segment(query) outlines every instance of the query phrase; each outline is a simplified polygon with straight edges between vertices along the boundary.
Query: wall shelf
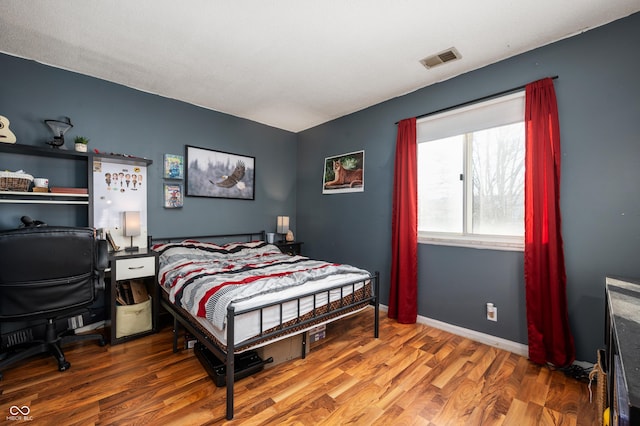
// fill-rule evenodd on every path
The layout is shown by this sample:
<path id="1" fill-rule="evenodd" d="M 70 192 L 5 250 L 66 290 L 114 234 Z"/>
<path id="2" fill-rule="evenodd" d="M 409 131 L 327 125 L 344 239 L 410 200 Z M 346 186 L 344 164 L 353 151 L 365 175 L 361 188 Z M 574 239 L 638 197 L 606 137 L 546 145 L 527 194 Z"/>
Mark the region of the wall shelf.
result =
<path id="1" fill-rule="evenodd" d="M 52 200 L 26 200 L 4 199 L 0 199 L 0 203 L 21 204 L 48 204 L 71 205 L 89 205 L 88 201 L 74 201 Z"/>
<path id="2" fill-rule="evenodd" d="M 0 143 L 0 152 L 18 156 L 35 157 L 50 159 L 53 165 L 62 160 L 70 160 L 80 168 L 85 170 L 84 174 L 86 178 L 78 176 L 75 180 L 68 182 L 63 182 L 61 186 L 78 187 L 87 187 L 87 194 L 69 193 L 51 193 L 8 191 L 0 191 L 0 204 L 29 205 L 51 205 L 70 206 L 69 214 L 74 216 L 79 213 L 79 218 L 86 217 L 86 224 L 93 226 L 93 213 L 94 205 L 93 194 L 94 190 L 92 177 L 94 164 L 98 162 L 107 163 L 124 164 L 145 167 L 152 164 L 152 160 L 123 154 L 92 152 L 80 152 L 71 150 L 34 145 Z M 80 206 L 86 210 L 73 210 L 75 206 Z M 2 167 L 7 167 L 7 163 L 3 162 Z M 20 167 L 19 162 L 16 168 Z"/>
<path id="3" fill-rule="evenodd" d="M 36 156 L 41 156 L 57 158 L 77 159 L 88 158 L 91 153 L 84 153 L 71 150 L 67 150 L 56 148 L 39 147 L 34 145 L 14 144 L 0 143 L 0 152 Z"/>
<path id="4" fill-rule="evenodd" d="M 98 158 L 104 161 L 121 162 L 132 164 L 144 165 L 149 166 L 153 161 L 149 159 L 122 154 L 87 152 L 81 152 L 56 148 L 50 148 L 33 145 L 0 143 L 0 152 L 4 152 L 8 153 L 35 156 L 41 156 L 53 158 L 59 158 L 74 159 L 78 160 L 85 159 L 93 160 L 93 158 Z"/>
<path id="5" fill-rule="evenodd" d="M 3 191 L 0 194 L 0 203 L 23 204 L 57 204 L 70 205 L 74 204 L 81 205 L 89 205 L 89 194 L 45 193 L 29 192 Z"/>

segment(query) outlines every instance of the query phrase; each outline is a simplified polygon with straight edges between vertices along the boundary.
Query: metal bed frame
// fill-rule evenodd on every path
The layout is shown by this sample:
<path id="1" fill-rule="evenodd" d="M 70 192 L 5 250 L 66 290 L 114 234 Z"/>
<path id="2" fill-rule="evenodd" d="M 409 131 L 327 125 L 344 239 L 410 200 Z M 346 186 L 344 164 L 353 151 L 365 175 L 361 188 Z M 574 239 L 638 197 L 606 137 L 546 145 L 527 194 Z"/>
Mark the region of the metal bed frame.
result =
<path id="1" fill-rule="evenodd" d="M 235 317 L 250 312 L 259 311 L 262 322 L 264 309 L 276 306 L 280 308 L 280 325 L 269 331 L 242 342 L 242 350 L 280 336 L 302 334 L 301 357 L 306 358 L 306 331 L 315 325 L 336 320 L 343 314 L 355 313 L 368 304 L 374 306 L 374 337 L 379 338 L 379 273 L 375 272 L 366 278 L 336 285 L 329 288 L 243 310 L 235 310 L 234 306 L 230 305 L 227 310 L 227 345 L 226 350 L 220 347 L 210 333 L 192 321 L 188 313 L 157 294 L 161 304 L 173 317 L 173 351 L 178 352 L 178 337 L 180 324 L 221 361 L 225 363 L 226 369 L 226 419 L 231 420 L 234 416 L 234 408 L 235 354 L 238 349 L 235 344 Z M 310 316 L 305 319 L 299 319 L 289 324 L 282 324 L 282 310 L 285 303 L 298 300 L 298 313 L 300 309 L 300 299 L 307 297 L 314 297 L 314 308 Z M 263 241 L 265 236 L 265 231 L 245 233 L 197 236 L 153 238 L 153 244 L 181 241 L 187 239 L 206 241 L 218 240 L 232 238 L 241 238 L 251 241 L 256 235 Z M 363 297 L 356 300 L 355 291 L 355 284 L 371 281 L 371 290 L 369 295 L 364 292 Z M 315 301 L 318 296 L 326 294 L 327 299 L 326 312 L 316 312 Z M 339 289 L 341 296 L 339 306 L 331 307 L 328 296 L 331 291 Z M 345 301 L 342 289 L 351 285 L 351 295 L 346 297 L 350 302 Z M 157 292 L 162 292 L 158 283 Z"/>

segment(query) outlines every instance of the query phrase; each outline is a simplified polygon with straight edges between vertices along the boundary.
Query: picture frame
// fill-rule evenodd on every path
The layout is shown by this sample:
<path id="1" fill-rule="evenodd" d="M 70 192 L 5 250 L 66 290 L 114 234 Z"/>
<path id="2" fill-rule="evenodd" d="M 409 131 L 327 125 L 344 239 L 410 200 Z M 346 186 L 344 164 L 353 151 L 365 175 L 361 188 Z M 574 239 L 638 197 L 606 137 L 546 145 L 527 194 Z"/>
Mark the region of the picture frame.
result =
<path id="1" fill-rule="evenodd" d="M 203 197 L 254 200 L 255 196 L 255 157 L 208 149 L 194 146 L 185 145 L 187 167 L 185 176 L 186 184 L 186 195 L 192 197 Z"/>
<path id="2" fill-rule="evenodd" d="M 184 203 L 184 196 L 183 185 L 179 183 L 164 183 L 164 188 L 163 192 L 164 196 L 164 208 L 182 208 Z"/>
<path id="3" fill-rule="evenodd" d="M 357 151 L 325 158 L 323 169 L 323 181 L 322 194 L 336 194 L 343 193 L 364 192 L 365 181 L 364 176 L 364 164 L 365 150 Z"/>
<path id="4" fill-rule="evenodd" d="M 184 179 L 184 155 L 164 154 L 164 179 Z"/>

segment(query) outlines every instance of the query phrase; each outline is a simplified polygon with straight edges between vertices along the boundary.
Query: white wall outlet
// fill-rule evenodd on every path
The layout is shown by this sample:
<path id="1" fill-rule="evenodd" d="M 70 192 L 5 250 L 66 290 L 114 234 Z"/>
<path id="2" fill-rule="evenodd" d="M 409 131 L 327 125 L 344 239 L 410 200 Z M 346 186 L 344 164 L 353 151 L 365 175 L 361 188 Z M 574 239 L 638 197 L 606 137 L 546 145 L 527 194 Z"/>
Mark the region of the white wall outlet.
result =
<path id="1" fill-rule="evenodd" d="M 487 321 L 488 320 L 497 322 L 497 307 L 494 306 L 493 303 L 487 303 L 486 308 Z"/>

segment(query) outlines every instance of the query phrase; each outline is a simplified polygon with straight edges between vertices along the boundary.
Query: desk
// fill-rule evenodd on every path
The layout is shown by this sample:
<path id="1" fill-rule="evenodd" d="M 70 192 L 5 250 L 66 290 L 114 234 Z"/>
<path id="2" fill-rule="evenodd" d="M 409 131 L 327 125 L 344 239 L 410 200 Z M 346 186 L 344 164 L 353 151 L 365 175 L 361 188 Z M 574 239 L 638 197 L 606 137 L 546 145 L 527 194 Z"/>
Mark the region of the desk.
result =
<path id="1" fill-rule="evenodd" d="M 611 425 L 640 425 L 640 280 L 615 277 L 606 277 L 606 311 L 607 367 L 608 371 L 607 380 L 607 391 L 612 418 Z"/>

